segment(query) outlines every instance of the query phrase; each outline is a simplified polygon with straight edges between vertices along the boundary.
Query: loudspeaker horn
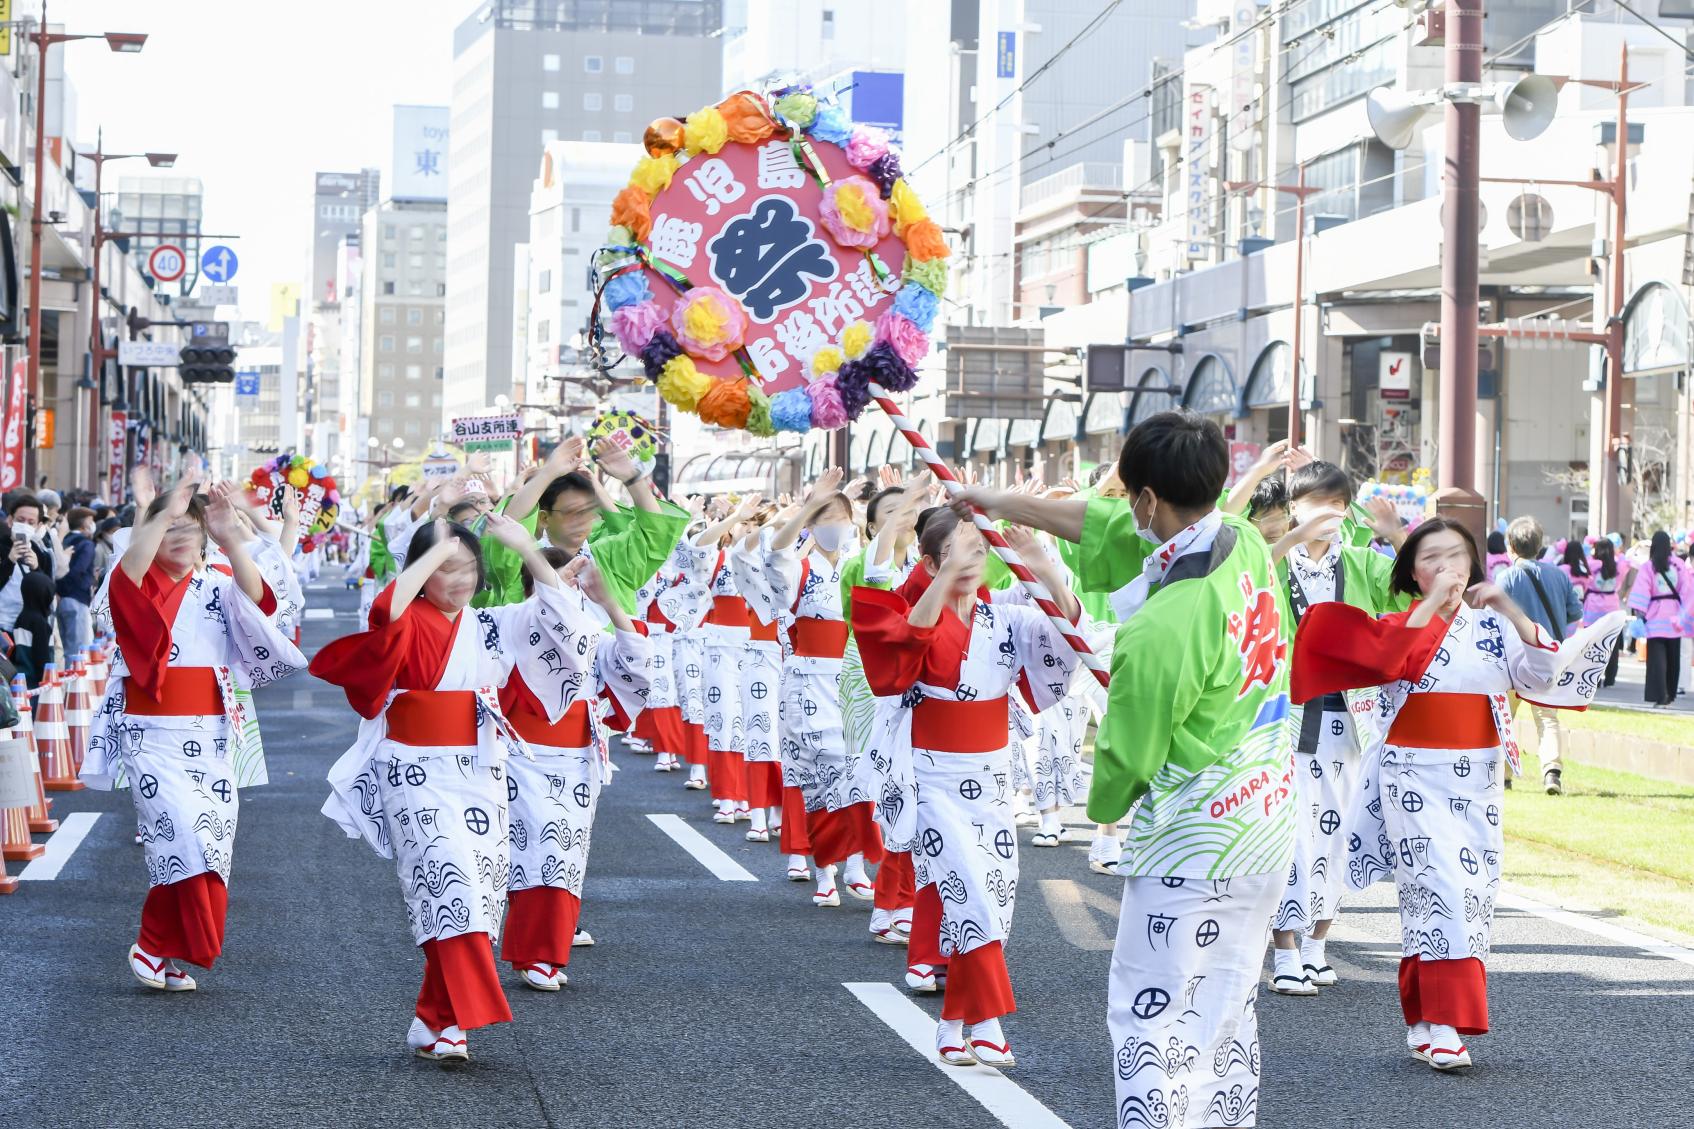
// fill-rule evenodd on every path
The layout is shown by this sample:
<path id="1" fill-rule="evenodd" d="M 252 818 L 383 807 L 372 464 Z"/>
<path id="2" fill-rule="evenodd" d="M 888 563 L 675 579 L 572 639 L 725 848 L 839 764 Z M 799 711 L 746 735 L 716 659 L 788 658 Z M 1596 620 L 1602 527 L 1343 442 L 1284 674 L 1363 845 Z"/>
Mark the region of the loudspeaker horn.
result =
<path id="1" fill-rule="evenodd" d="M 1420 124 L 1431 108 L 1428 102 L 1409 95 L 1393 86 L 1383 85 L 1369 92 L 1366 103 L 1367 117 L 1372 131 L 1382 143 L 1395 150 L 1401 150 L 1410 145 Z"/>
<path id="2" fill-rule="evenodd" d="M 1520 141 L 1531 140 L 1545 131 L 1556 116 L 1559 91 L 1559 84 L 1553 79 L 1543 75 L 1529 74 L 1513 82 L 1500 84 L 1494 89 L 1493 100 L 1500 110 L 1504 127 L 1509 136 Z"/>

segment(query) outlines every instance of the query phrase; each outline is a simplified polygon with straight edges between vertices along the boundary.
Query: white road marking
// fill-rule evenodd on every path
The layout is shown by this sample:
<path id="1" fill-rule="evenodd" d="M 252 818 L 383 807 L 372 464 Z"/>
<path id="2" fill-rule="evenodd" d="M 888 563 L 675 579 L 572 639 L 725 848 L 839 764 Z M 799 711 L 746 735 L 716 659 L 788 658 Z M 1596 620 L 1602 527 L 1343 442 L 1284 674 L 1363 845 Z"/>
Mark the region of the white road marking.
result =
<path id="1" fill-rule="evenodd" d="M 335 609 L 327 607 L 308 607 L 304 613 L 304 619 L 310 620 L 321 619 L 331 619 L 335 617 L 336 613 Z"/>
<path id="2" fill-rule="evenodd" d="M 40 881 L 56 879 L 65 865 L 92 828 L 101 813 L 95 812 L 75 812 L 61 820 L 60 828 L 47 839 L 45 854 L 28 863 L 18 875 L 20 880 Z"/>
<path id="3" fill-rule="evenodd" d="M 978 1065 L 963 1067 L 945 1066 L 939 1060 L 934 1049 L 935 1021 L 891 983 L 848 983 L 843 985 L 879 1019 L 904 1041 L 980 1104 L 1003 1125 L 1020 1129 L 1072 1129 L 1069 1125 L 999 1070 Z"/>
<path id="4" fill-rule="evenodd" d="M 1649 936 L 1624 927 L 1554 906 L 1502 889 L 1497 895 L 1496 906 L 1527 912 L 1583 932 L 1655 955 L 1694 966 L 1694 950 Z"/>
<path id="5" fill-rule="evenodd" d="M 757 881 L 756 877 L 677 815 L 667 814 L 648 814 L 647 818 L 716 877 L 725 881 Z"/>

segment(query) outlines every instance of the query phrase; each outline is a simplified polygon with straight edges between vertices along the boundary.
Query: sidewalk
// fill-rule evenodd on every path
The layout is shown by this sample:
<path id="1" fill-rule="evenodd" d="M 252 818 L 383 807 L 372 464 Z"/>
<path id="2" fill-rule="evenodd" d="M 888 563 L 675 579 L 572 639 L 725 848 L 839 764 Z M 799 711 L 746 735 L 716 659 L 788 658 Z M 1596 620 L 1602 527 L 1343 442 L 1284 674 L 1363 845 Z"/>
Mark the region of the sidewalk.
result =
<path id="1" fill-rule="evenodd" d="M 1644 700 L 1645 662 L 1632 657 L 1626 649 L 1620 659 L 1617 680 L 1614 686 L 1600 690 L 1595 703 L 1611 708 L 1641 711 L 1658 714 L 1680 714 L 1694 718 L 1694 686 L 1690 686 L 1689 653 L 1694 646 L 1694 640 L 1684 640 L 1681 658 L 1683 663 L 1679 688 L 1682 692 L 1671 706 L 1664 709 L 1653 709 Z M 1689 741 L 1694 744 L 1694 729 L 1690 730 Z"/>

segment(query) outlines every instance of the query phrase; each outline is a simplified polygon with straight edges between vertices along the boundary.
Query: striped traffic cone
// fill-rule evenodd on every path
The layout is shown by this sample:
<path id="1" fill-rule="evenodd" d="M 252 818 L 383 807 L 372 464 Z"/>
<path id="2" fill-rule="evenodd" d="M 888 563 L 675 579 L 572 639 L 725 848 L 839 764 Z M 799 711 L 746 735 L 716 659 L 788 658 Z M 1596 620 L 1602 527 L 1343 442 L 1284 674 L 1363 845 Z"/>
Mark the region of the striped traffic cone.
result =
<path id="1" fill-rule="evenodd" d="M 34 730 L 33 713 L 24 676 L 18 675 L 12 680 L 11 691 L 15 709 L 20 719 L 15 735 L 26 741 L 32 762 L 35 766 L 35 789 L 37 799 L 29 814 L 29 829 L 34 834 L 48 834 L 58 829 L 59 821 L 50 817 L 49 811 L 52 802 L 45 797 L 39 765 L 39 752 Z"/>
<path id="2" fill-rule="evenodd" d="M 91 650 L 89 665 L 90 693 L 92 702 L 98 703 L 104 700 L 109 676 L 109 649 L 105 640 L 99 640 Z"/>
<path id="3" fill-rule="evenodd" d="M 26 861 L 39 857 L 45 852 L 45 848 L 32 843 L 28 822 L 30 808 L 26 805 L 0 810 L 0 860 Z M 0 730 L 0 739 L 10 739 L 15 735 L 11 729 Z"/>
<path id="4" fill-rule="evenodd" d="M 43 680 L 39 689 L 35 725 L 44 785 L 50 791 L 75 791 L 86 786 L 77 778 L 64 711 L 64 690 L 54 663 L 46 666 Z"/>
<path id="5" fill-rule="evenodd" d="M 16 892 L 20 884 L 18 880 L 8 875 L 3 860 L 0 860 L 0 895 L 7 895 Z"/>
<path id="6" fill-rule="evenodd" d="M 80 772 L 86 750 L 93 717 L 92 703 L 89 695 L 85 652 L 78 651 L 71 661 L 66 684 L 65 718 L 69 736 L 72 761 L 75 771 Z"/>

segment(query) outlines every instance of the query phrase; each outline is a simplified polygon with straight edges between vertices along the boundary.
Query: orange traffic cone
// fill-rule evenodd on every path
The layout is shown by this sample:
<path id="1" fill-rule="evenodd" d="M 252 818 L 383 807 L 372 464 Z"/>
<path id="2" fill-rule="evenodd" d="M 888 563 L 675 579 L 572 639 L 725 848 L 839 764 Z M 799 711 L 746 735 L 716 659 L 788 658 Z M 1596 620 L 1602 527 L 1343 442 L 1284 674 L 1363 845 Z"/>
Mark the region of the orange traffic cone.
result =
<path id="1" fill-rule="evenodd" d="M 0 895 L 6 895 L 16 892 L 20 884 L 18 880 L 8 875 L 3 860 L 0 860 Z"/>
<path id="2" fill-rule="evenodd" d="M 32 843 L 28 822 L 29 810 L 27 805 L 0 810 L 0 859 L 25 861 L 39 857 L 45 852 L 45 848 Z M 15 735 L 11 729 L 0 730 L 0 737 L 10 739 Z"/>
<path id="3" fill-rule="evenodd" d="M 36 733 L 44 784 L 48 791 L 74 791 L 83 789 L 85 785 L 77 779 L 64 712 L 64 691 L 54 664 L 48 663 L 38 695 L 38 711 L 35 719 Z"/>
<path id="4" fill-rule="evenodd" d="M 58 829 L 59 821 L 50 817 L 51 801 L 45 797 L 39 766 L 39 751 L 34 731 L 33 712 L 24 677 L 18 674 L 12 681 L 11 690 L 15 708 L 20 720 L 15 732 L 18 737 L 26 741 L 32 761 L 36 765 L 35 780 L 36 802 L 29 812 L 29 830 L 34 834 L 48 834 Z"/>
<path id="5" fill-rule="evenodd" d="M 69 736 L 72 761 L 75 771 L 80 772 L 86 751 L 93 714 L 89 693 L 85 652 L 78 651 L 71 661 L 68 673 L 65 709 L 65 718 Z"/>
<path id="6" fill-rule="evenodd" d="M 91 699 L 96 705 L 104 699 L 109 677 L 109 652 L 107 643 L 103 640 L 95 644 L 91 651 L 88 668 L 90 683 L 89 690 Z"/>

